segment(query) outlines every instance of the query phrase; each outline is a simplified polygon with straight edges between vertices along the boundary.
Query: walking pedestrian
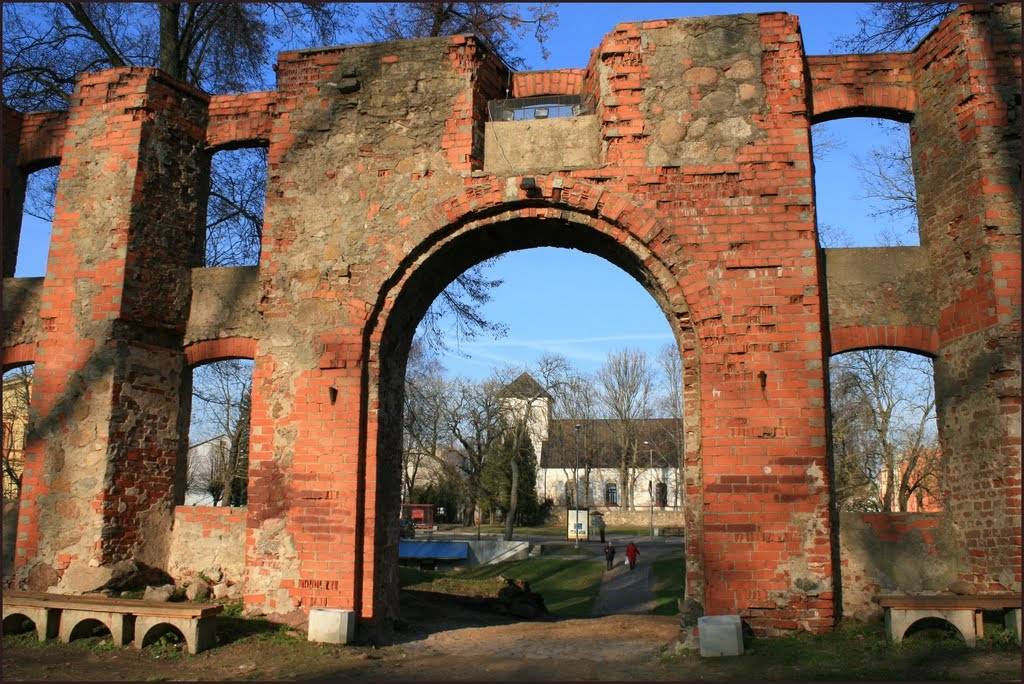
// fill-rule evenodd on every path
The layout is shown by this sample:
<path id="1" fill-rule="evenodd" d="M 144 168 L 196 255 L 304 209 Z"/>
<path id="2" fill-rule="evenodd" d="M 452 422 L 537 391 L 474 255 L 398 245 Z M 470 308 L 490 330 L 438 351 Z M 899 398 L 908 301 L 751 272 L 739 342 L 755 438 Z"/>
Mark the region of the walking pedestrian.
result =
<path id="1" fill-rule="evenodd" d="M 603 517 L 600 513 L 594 513 L 592 517 L 594 525 L 599 532 L 600 536 L 600 541 L 602 544 L 606 543 L 605 532 L 606 526 Z"/>
<path id="2" fill-rule="evenodd" d="M 615 554 L 615 548 L 610 541 L 606 543 L 604 548 L 604 552 L 607 563 L 607 570 L 612 570 L 613 566 L 613 562 Z"/>
<path id="3" fill-rule="evenodd" d="M 637 558 L 639 554 L 639 548 L 631 541 L 627 546 L 625 551 L 629 567 L 631 571 L 635 568 Z"/>

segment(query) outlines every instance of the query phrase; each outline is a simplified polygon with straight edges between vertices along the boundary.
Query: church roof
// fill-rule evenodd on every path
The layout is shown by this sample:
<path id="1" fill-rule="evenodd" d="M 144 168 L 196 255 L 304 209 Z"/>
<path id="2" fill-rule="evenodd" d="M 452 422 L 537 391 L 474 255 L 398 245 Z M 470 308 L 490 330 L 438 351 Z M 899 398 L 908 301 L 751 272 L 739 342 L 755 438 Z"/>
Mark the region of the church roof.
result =
<path id="1" fill-rule="evenodd" d="M 593 468 L 619 468 L 621 451 L 616 437 L 619 426 L 618 421 L 611 419 L 576 421 L 568 419 L 552 419 L 549 424 L 548 439 L 542 444 L 540 468 L 571 468 L 575 465 L 578 445 L 580 468 L 587 464 Z M 649 419 L 634 421 L 632 438 L 637 445 L 637 467 L 644 467 L 652 460 L 655 467 L 680 467 L 682 455 L 682 445 L 676 443 L 680 438 L 674 434 L 679 428 L 678 421 L 671 419 Z M 577 423 L 581 425 L 578 442 L 575 427 Z M 648 441 L 650 446 L 644 446 L 644 441 Z"/>
<path id="2" fill-rule="evenodd" d="M 541 398 L 552 399 L 551 395 L 527 372 L 523 372 L 517 378 L 500 390 L 497 395 L 500 398 L 511 398 L 530 399 Z"/>

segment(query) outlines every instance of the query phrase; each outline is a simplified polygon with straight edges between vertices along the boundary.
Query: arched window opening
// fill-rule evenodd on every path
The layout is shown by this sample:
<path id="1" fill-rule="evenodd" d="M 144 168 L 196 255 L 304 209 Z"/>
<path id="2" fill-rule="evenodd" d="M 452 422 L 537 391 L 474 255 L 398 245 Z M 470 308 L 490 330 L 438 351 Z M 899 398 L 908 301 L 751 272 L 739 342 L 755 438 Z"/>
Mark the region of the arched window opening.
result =
<path id="1" fill-rule="evenodd" d="M 814 155 L 816 206 L 821 247 L 915 246 L 920 244 L 917 221 L 917 199 L 910 144 L 910 124 L 885 119 L 853 117 L 837 119 L 813 125 L 811 129 Z"/>
<path id="2" fill-rule="evenodd" d="M 594 255 L 553 246 L 511 251 L 461 271 L 467 285 L 456 279 L 425 310 L 414 333 L 404 371 L 403 423 L 400 497 L 405 503 L 460 508 L 463 520 L 505 521 L 512 505 L 513 464 L 516 487 L 514 525 L 553 525 L 563 509 L 606 506 L 605 482 L 616 482 L 611 506 L 649 504 L 648 473 L 656 468 L 666 483 L 682 461 L 682 359 L 658 302 L 627 272 Z M 641 449 L 634 444 L 637 434 L 654 447 Z M 391 412 L 382 393 L 382 411 Z M 469 326 L 467 311 L 478 317 Z"/>
<path id="3" fill-rule="evenodd" d="M 246 506 L 248 499 L 249 443 L 252 375 L 253 361 L 246 359 L 227 359 L 194 366 L 192 373 L 192 394 L 186 481 L 184 500 L 185 505 L 231 506 Z"/>
<path id="4" fill-rule="evenodd" d="M 259 261 L 267 178 L 267 150 L 261 147 L 217 151 L 210 158 L 210 188 L 207 209 L 203 266 L 211 267 L 257 266 Z"/>
<path id="5" fill-rule="evenodd" d="M 35 171 L 27 176 L 22 211 L 21 224 L 15 259 L 14 277 L 42 277 L 46 275 L 48 255 L 51 239 L 57 185 L 61 166 L 54 165 Z"/>
<path id="6" fill-rule="evenodd" d="M 840 511 L 881 512 L 925 512 L 942 510 L 942 474 L 935 406 L 934 367 L 930 357 L 892 349 L 871 348 L 838 354 L 830 359 L 830 384 L 833 458 L 836 503 Z"/>

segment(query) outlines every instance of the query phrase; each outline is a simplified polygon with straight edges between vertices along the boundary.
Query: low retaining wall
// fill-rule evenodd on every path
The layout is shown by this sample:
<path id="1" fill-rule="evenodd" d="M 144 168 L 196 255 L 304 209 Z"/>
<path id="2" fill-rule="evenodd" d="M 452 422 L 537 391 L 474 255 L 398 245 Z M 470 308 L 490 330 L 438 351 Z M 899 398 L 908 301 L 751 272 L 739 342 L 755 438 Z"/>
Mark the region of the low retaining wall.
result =
<path id="1" fill-rule="evenodd" d="M 208 574 L 212 570 L 220 570 L 224 578 L 233 582 L 242 582 L 245 566 L 245 528 L 246 508 L 199 506 L 176 506 L 172 532 L 167 571 L 178 584 L 202 572 Z"/>
<path id="2" fill-rule="evenodd" d="M 645 527 L 649 525 L 651 514 L 648 509 L 593 508 L 590 510 L 602 512 L 606 526 L 618 526 Z M 660 510 L 656 508 L 653 515 L 654 527 L 682 527 L 686 524 L 682 510 Z M 565 526 L 566 512 L 563 508 L 552 513 L 552 519 Z"/>
<path id="3" fill-rule="evenodd" d="M 944 513 L 863 513 L 841 512 L 840 517 L 840 566 L 844 616 L 859 620 L 877 619 L 883 611 L 872 599 L 878 592 L 898 591 L 945 591 L 957 578 L 958 573 L 967 563 L 965 542 L 950 517 Z"/>
<path id="4" fill-rule="evenodd" d="M 481 540 L 465 542 L 469 545 L 469 556 L 467 564 L 471 566 L 482 565 L 510 560 L 520 560 L 528 558 L 531 543 L 525 541 Z"/>

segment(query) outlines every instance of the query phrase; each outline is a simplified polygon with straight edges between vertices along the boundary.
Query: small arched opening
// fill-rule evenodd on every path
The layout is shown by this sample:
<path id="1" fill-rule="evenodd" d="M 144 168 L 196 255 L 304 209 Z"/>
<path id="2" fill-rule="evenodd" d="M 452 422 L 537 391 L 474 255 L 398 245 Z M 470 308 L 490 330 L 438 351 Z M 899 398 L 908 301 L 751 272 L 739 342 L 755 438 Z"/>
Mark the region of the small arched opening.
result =
<path id="1" fill-rule="evenodd" d="M 3 618 L 2 625 L 2 632 L 4 635 L 17 634 L 36 631 L 37 627 L 34 621 L 26 615 L 19 613 L 12 613 Z"/>
<path id="2" fill-rule="evenodd" d="M 144 634 L 136 637 L 142 640 L 140 642 L 142 648 L 153 647 L 165 650 L 181 651 L 187 649 L 187 642 L 186 638 L 179 628 L 167 623 L 160 623 L 150 626 Z"/>
<path id="3" fill-rule="evenodd" d="M 90 618 L 81 620 L 70 630 L 68 640 L 73 641 L 77 639 L 87 639 L 94 638 L 98 639 L 111 638 L 111 631 L 108 625 L 97 619 Z"/>

